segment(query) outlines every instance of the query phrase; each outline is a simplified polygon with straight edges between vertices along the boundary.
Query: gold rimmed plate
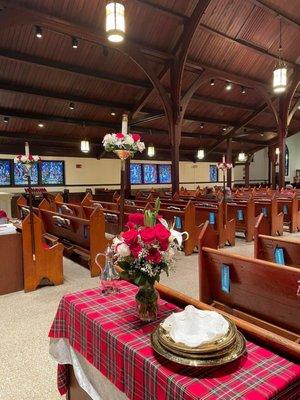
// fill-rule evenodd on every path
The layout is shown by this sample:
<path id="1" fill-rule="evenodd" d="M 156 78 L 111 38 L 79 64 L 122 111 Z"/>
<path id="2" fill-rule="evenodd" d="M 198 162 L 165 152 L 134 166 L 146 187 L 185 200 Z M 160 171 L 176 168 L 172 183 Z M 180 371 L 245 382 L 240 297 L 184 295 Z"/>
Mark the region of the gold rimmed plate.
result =
<path id="1" fill-rule="evenodd" d="M 195 347 L 189 347 L 182 343 L 177 343 L 170 337 L 169 333 L 165 330 L 161 323 L 157 328 L 157 332 L 158 338 L 161 344 L 166 348 L 179 354 L 183 353 L 192 354 L 201 354 L 213 352 L 220 351 L 227 348 L 233 344 L 236 338 L 237 330 L 235 325 L 230 319 L 226 318 L 229 324 L 229 328 L 227 334 L 220 338 L 211 342 Z"/>
<path id="2" fill-rule="evenodd" d="M 197 358 L 190 358 L 188 354 L 184 355 L 179 355 L 174 353 L 162 346 L 159 340 L 158 335 L 157 328 L 151 335 L 151 342 L 154 350 L 159 354 L 169 360 L 176 363 L 188 366 L 197 367 L 209 367 L 226 364 L 234 361 L 240 357 L 245 353 L 246 349 L 246 343 L 245 339 L 241 333 L 237 330 L 236 340 L 226 353 L 216 357 L 207 358 L 205 354 L 204 358 L 200 353 Z"/>

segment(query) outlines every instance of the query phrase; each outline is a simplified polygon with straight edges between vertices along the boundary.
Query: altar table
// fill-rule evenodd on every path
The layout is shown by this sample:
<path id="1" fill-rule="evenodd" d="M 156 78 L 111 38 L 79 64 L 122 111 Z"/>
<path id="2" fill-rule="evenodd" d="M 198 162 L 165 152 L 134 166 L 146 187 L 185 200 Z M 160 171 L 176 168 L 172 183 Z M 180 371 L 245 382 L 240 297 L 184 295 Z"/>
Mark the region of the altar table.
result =
<path id="1" fill-rule="evenodd" d="M 119 281 L 120 293 L 112 296 L 104 297 L 98 288 L 65 295 L 61 300 L 49 334 L 50 342 L 63 339 L 73 351 L 99 371 L 99 377 L 104 376 L 131 400 L 193 400 L 197 399 L 214 400 L 227 400 L 242 399 L 246 400 L 277 399 L 295 400 L 300 398 L 300 366 L 247 340 L 247 353 L 238 360 L 225 365 L 207 369 L 182 366 L 171 362 L 156 354 L 151 346 L 150 335 L 158 322 L 147 323 L 139 321 L 136 315 L 134 298 L 138 288 L 126 282 Z M 58 364 L 58 390 L 63 395 L 68 391 L 68 365 Z M 159 321 L 174 311 L 179 310 L 177 306 L 161 299 L 159 307 Z M 92 397 L 94 388 L 90 387 L 90 398 L 102 398 L 96 395 Z M 101 399 L 109 400 L 109 396 Z"/>

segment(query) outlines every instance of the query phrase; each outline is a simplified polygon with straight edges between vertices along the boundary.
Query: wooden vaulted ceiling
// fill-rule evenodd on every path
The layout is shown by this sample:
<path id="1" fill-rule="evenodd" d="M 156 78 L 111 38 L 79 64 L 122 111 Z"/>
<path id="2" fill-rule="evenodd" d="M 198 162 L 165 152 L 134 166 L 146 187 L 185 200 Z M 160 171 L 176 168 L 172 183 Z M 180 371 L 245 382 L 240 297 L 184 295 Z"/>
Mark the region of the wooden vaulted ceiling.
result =
<path id="1" fill-rule="evenodd" d="M 91 156 L 106 157 L 100 142 L 105 134 L 120 129 L 121 115 L 125 111 L 130 113 L 131 130 L 141 133 L 146 144 L 152 143 L 157 147 L 157 158 L 170 159 L 170 140 L 167 121 L 160 98 L 142 69 L 126 55 L 126 47 L 133 45 L 141 49 L 144 58 L 159 78 L 168 92 L 170 87 L 169 67 L 185 26 L 190 23 L 190 17 L 199 0 L 126 0 L 126 39 L 124 45 L 111 45 L 105 39 L 105 0 L 0 0 L 0 139 L 1 153 L 14 153 L 22 151 L 25 139 L 29 141 L 33 150 L 45 155 L 80 155 L 79 140 L 88 137 L 92 143 Z M 283 57 L 290 70 L 300 69 L 300 0 L 211 0 L 197 28 L 190 46 L 182 83 L 182 92 L 187 91 L 200 73 L 207 77 L 191 99 L 184 116 L 180 154 L 182 160 L 193 160 L 197 149 L 201 147 L 207 150 L 209 160 L 219 160 L 226 147 L 225 137 L 232 135 L 234 153 L 244 150 L 250 153 L 276 142 L 277 130 L 273 115 L 255 85 L 265 86 L 271 94 L 271 78 L 277 55 L 280 15 L 282 22 Z M 289 129 L 289 135 L 300 131 L 300 111 L 294 113 Z M 43 27 L 43 39 L 38 39 L 35 35 L 35 25 Z M 79 48 L 73 49 L 71 45 L 72 36 L 79 37 Z M 234 84 L 231 91 L 224 90 L 227 79 Z M 296 92 L 291 106 L 298 102 L 300 94 Z M 273 96 L 274 105 L 278 108 L 278 98 Z M 75 110 L 69 108 L 70 102 L 75 102 Z M 39 121 L 43 121 L 45 128 L 38 128 Z M 212 78 L 215 86 L 209 85 Z M 243 86 L 247 93 L 240 92 Z M 116 112 L 115 116 L 110 115 L 112 110 Z M 9 117 L 8 124 L 3 118 Z"/>

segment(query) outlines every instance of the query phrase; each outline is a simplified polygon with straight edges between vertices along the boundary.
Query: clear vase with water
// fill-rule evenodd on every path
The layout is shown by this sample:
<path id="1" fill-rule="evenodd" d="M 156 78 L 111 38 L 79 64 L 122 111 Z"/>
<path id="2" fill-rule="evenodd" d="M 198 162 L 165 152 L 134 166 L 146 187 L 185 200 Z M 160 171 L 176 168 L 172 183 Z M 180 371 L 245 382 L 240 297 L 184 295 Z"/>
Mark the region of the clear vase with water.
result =
<path id="1" fill-rule="evenodd" d="M 100 277 L 100 289 L 103 295 L 107 295 L 114 294 L 119 292 L 118 281 L 120 277 L 114 266 L 113 259 L 113 255 L 114 255 L 113 251 L 110 246 L 108 246 L 105 253 L 98 253 L 95 259 L 95 261 L 101 270 Z M 105 264 L 102 268 L 98 261 L 98 257 L 105 255 Z"/>

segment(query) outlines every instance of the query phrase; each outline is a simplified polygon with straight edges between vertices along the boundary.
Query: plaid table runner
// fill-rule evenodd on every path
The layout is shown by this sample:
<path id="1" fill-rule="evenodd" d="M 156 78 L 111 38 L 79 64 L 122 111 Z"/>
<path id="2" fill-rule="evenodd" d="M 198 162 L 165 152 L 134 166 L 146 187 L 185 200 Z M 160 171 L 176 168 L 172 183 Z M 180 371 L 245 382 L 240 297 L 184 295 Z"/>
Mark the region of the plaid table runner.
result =
<path id="1" fill-rule="evenodd" d="M 224 400 L 245 399 L 249 400 L 272 399 L 300 399 L 300 366 L 293 363 L 247 340 L 247 354 L 233 363 L 208 369 L 187 367 L 173 363 L 156 354 L 150 345 L 150 334 L 158 322 L 144 323 L 138 320 L 135 309 L 135 301 L 136 287 L 124 281 L 119 281 L 121 293 L 104 298 L 99 289 L 94 289 L 67 295 L 62 298 L 49 334 L 50 338 L 66 338 L 74 349 L 82 355 L 131 400 L 192 400 L 197 399 Z M 62 395 L 68 391 L 67 366 L 58 364 L 58 389 Z M 160 299 L 159 320 L 163 319 L 179 307 Z"/>

